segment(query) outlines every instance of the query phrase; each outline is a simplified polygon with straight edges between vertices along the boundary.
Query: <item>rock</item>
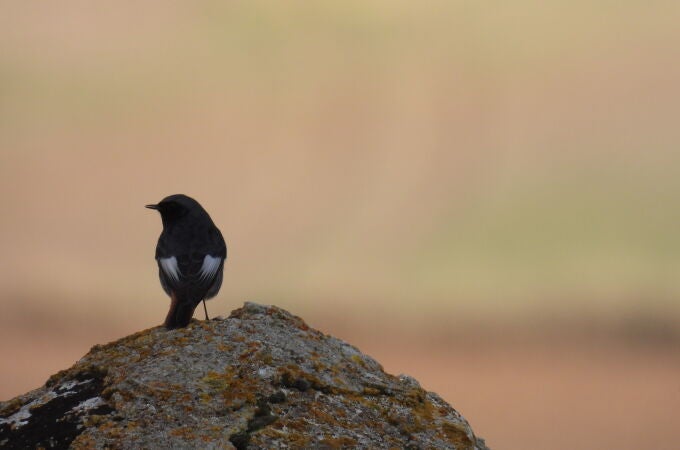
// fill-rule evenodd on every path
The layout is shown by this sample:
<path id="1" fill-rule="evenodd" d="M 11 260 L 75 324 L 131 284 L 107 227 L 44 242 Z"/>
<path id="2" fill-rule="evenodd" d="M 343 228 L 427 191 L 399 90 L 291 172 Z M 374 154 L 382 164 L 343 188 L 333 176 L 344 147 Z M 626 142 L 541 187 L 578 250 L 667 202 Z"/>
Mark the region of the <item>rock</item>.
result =
<path id="1" fill-rule="evenodd" d="M 465 419 L 436 394 L 425 391 L 412 377 L 388 375 L 377 362 L 349 344 L 310 328 L 299 318 L 277 307 L 247 303 L 228 318 L 205 322 L 193 321 L 187 328 L 169 331 L 159 327 L 140 332 L 103 346 L 97 345 L 73 366 L 50 377 L 45 386 L 9 401 L 0 403 L 0 448 L 122 448 L 289 449 L 308 448 L 327 449 L 344 448 L 455 449 L 486 450 L 483 440 L 476 437 Z"/>

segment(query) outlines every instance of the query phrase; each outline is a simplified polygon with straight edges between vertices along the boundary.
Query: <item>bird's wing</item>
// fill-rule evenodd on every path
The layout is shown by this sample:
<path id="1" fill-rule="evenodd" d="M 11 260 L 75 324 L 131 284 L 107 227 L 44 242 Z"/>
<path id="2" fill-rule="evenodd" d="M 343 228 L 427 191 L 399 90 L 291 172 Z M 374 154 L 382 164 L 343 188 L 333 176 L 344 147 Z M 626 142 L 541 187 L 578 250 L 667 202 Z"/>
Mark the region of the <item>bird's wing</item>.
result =
<path id="1" fill-rule="evenodd" d="M 217 227 L 213 227 L 210 233 L 211 248 L 212 250 L 211 255 L 220 257 L 224 260 L 227 256 L 227 249 L 226 244 L 222 235 L 220 231 Z"/>
<path id="2" fill-rule="evenodd" d="M 164 232 L 159 239 L 156 251 L 156 258 L 158 262 L 160 281 L 166 293 L 171 296 L 175 293 L 179 301 L 198 302 L 205 298 L 210 298 L 216 294 L 221 284 L 221 276 L 226 254 L 226 245 L 219 229 L 213 226 L 207 232 L 202 239 L 186 239 L 178 243 L 171 240 Z"/>
<path id="3" fill-rule="evenodd" d="M 216 280 L 221 276 L 224 258 L 220 256 L 215 256 L 208 254 L 194 253 L 190 255 L 180 255 L 162 258 L 158 258 L 159 274 L 162 286 L 168 295 L 176 294 L 180 302 L 198 303 L 205 298 L 212 296 L 217 293 L 207 296 L 208 292 L 213 292 Z"/>
<path id="4" fill-rule="evenodd" d="M 223 269 L 225 261 L 227 257 L 227 247 L 220 231 L 217 227 L 213 227 L 209 234 L 210 249 L 203 259 L 200 271 L 200 275 L 203 282 L 209 287 L 204 295 L 204 299 L 208 299 L 214 297 L 218 293 L 222 283 L 223 277 Z"/>
<path id="5" fill-rule="evenodd" d="M 178 264 L 177 258 L 173 255 L 172 257 L 158 258 L 159 267 L 164 273 L 168 277 L 174 282 L 179 282 L 181 275 Z"/>
<path id="6" fill-rule="evenodd" d="M 178 265 L 177 258 L 173 256 L 174 257 L 157 258 L 159 269 L 159 276 L 162 288 L 166 293 L 167 295 L 172 296 L 180 280 L 181 273 Z"/>
<path id="7" fill-rule="evenodd" d="M 206 254 L 199 272 L 199 276 L 201 280 L 210 280 L 214 278 L 222 263 L 224 259 L 217 256 L 213 256 Z"/>

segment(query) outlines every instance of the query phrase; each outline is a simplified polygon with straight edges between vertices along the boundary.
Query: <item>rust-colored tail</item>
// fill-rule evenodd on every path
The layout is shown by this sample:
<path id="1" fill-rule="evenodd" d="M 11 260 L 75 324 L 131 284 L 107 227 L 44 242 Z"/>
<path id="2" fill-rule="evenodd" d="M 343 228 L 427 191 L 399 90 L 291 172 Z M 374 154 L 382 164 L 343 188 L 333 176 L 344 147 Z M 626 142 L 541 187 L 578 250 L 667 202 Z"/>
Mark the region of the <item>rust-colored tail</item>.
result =
<path id="1" fill-rule="evenodd" d="M 171 296 L 171 304 L 164 324 L 167 329 L 173 329 L 186 327 L 191 321 L 195 309 L 198 304 L 179 302 L 174 291 Z"/>

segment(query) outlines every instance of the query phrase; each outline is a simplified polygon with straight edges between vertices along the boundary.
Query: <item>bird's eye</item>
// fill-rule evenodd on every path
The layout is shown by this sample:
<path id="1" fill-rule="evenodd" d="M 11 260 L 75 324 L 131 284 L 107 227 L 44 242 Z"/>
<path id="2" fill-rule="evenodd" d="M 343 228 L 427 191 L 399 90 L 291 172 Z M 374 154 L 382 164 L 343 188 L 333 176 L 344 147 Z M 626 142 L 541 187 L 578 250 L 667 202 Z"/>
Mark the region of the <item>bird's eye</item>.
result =
<path id="1" fill-rule="evenodd" d="M 183 206 L 173 201 L 161 203 L 162 211 L 166 216 L 171 217 L 177 218 L 185 214 L 186 210 Z"/>

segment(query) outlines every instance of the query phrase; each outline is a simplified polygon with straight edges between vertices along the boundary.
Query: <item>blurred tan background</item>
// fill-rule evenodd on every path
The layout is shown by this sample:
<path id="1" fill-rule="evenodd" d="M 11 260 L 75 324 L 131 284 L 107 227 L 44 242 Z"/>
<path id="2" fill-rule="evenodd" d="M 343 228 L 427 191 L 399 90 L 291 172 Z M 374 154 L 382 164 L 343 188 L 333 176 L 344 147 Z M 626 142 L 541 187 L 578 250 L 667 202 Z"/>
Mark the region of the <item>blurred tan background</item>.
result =
<path id="1" fill-rule="evenodd" d="M 91 347 L 161 323 L 168 306 L 152 255 L 162 226 L 157 214 L 142 207 L 173 193 L 189 193 L 205 206 L 228 240 L 229 255 L 222 292 L 208 304 L 212 315 L 227 315 L 246 300 L 278 305 L 304 317 L 311 325 L 349 341 L 380 360 L 390 372 L 411 374 L 458 408 L 494 449 L 676 448 L 680 394 L 680 32 L 680 2 L 519 1 L 502 3 L 377 1 L 277 2 L 3 2 L 0 6 L 0 185 L 3 195 L 0 217 L 0 399 L 5 400 L 42 384 L 49 375 L 72 364 Z"/>

